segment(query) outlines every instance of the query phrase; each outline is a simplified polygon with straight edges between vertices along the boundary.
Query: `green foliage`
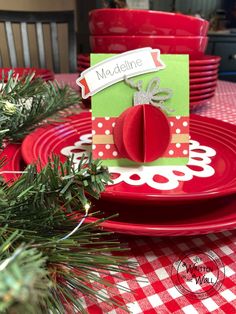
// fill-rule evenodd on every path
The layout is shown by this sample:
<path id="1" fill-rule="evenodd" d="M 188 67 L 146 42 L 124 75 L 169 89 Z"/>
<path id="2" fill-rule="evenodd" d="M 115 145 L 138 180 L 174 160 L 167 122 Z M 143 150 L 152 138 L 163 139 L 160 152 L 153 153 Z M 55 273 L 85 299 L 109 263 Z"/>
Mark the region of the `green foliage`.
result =
<path id="1" fill-rule="evenodd" d="M 78 103 L 80 99 L 78 93 L 73 90 L 68 86 L 60 87 L 57 82 L 46 82 L 39 78 L 35 78 L 33 74 L 21 78 L 15 77 L 11 70 L 8 75 L 8 79 L 6 83 L 4 83 L 4 74 L 3 76 L 0 88 L 0 146 L 4 139 L 17 140 L 21 139 L 41 122 L 59 111 L 69 107 Z"/>
<path id="2" fill-rule="evenodd" d="M 1 243 L 0 254 L 2 262 L 0 264 L 0 313 L 9 313 L 7 312 L 16 313 L 38 313 L 45 304 L 44 303 L 45 296 L 49 296 L 49 293 L 52 286 L 52 282 L 50 282 L 46 268 L 46 259 L 37 249 L 28 247 L 23 244 L 17 248 L 10 255 L 11 248 L 19 236 L 19 232 L 16 231 L 7 239 Z"/>
<path id="3" fill-rule="evenodd" d="M 0 227 L 0 239 L 2 243 L 11 236 L 13 232 L 21 232 L 16 241 L 22 252 L 21 242 L 26 243 L 25 256 L 32 254 L 41 266 L 47 265 L 42 272 L 35 272 L 34 268 L 28 267 L 28 278 L 36 278 L 32 282 L 38 283 L 44 278 L 47 282 L 46 289 L 41 291 L 40 300 L 40 307 L 42 311 L 36 313 L 57 313 L 65 313 L 64 303 L 72 303 L 76 311 L 84 312 L 83 306 L 75 294 L 79 291 L 94 299 L 99 298 L 109 303 L 120 305 L 116 300 L 108 299 L 97 291 L 99 284 L 110 286 L 109 282 L 102 280 L 97 273 L 105 273 L 109 271 L 134 273 L 133 265 L 127 262 L 127 258 L 110 254 L 114 252 L 121 252 L 125 250 L 117 241 L 113 241 L 110 233 L 101 232 L 98 228 L 100 221 L 92 224 L 84 224 L 78 228 L 81 221 L 87 213 L 93 198 L 97 198 L 104 189 L 110 178 L 107 168 L 102 166 L 99 161 L 83 160 L 75 167 L 72 160 L 68 160 L 64 163 L 59 162 L 58 157 L 54 157 L 39 173 L 36 165 L 30 165 L 19 179 L 10 186 L 3 184 L 0 190 L 0 226 L 4 225 L 4 229 Z M 18 307 L 24 308 L 24 304 L 33 308 L 37 307 L 37 302 L 27 293 L 28 298 L 17 300 Z M 10 243 L 5 244 L 8 248 L 8 253 L 14 254 L 15 246 Z M 16 287 L 19 283 L 14 275 L 11 279 Z M 10 306 L 2 301 L 0 306 L 5 307 Z M 35 291 L 35 296 L 39 295 L 36 286 Z M 91 288 L 90 279 L 94 282 Z M 3 289 L 7 289 L 4 281 Z"/>

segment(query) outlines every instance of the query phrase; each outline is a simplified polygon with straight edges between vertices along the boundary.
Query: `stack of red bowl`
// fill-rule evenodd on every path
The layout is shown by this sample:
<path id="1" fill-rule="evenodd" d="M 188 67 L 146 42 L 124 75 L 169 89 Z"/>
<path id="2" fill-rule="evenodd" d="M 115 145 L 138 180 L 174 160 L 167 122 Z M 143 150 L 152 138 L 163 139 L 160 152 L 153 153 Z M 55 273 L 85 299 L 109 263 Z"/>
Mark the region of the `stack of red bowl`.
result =
<path id="1" fill-rule="evenodd" d="M 134 49 L 145 47 L 159 48 L 161 53 L 170 54 L 188 54 L 190 58 L 190 102 L 191 108 L 195 108 L 200 105 L 207 103 L 214 94 L 218 75 L 218 70 L 220 58 L 211 56 L 204 55 L 207 46 L 208 40 L 207 34 L 209 25 L 208 21 L 198 18 L 181 14 L 165 12 L 141 10 L 123 9 L 99 9 L 89 12 L 90 41 L 91 51 L 95 53 L 119 53 Z M 78 71 L 81 72 L 89 66 L 90 62 L 89 55 L 78 55 Z M 202 83 L 210 83 L 208 86 Z"/>
<path id="2" fill-rule="evenodd" d="M 187 53 L 194 57 L 203 55 L 207 45 L 208 39 L 206 35 L 208 30 L 208 22 L 202 19 L 184 15 L 166 12 L 141 10 L 119 9 L 98 9 L 90 12 L 90 20 L 89 24 L 91 34 L 90 39 L 90 43 L 92 51 L 98 53 L 117 53 L 148 46 L 160 49 L 162 53 L 180 53 Z"/>

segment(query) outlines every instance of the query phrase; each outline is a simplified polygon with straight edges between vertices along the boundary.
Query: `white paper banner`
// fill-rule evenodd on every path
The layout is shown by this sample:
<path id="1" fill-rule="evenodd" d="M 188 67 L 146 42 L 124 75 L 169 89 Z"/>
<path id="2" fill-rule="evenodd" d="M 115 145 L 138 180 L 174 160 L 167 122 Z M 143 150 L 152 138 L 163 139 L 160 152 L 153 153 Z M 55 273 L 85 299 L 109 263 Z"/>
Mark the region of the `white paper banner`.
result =
<path id="1" fill-rule="evenodd" d="M 160 50 L 147 47 L 122 53 L 98 63 L 82 72 L 80 77 L 78 78 L 76 82 L 82 89 L 82 97 L 85 99 L 93 95 L 109 86 L 113 85 L 113 84 L 123 80 L 125 76 L 127 77 L 131 77 L 145 73 L 157 71 L 165 68 L 165 64 L 161 61 L 160 56 Z"/>

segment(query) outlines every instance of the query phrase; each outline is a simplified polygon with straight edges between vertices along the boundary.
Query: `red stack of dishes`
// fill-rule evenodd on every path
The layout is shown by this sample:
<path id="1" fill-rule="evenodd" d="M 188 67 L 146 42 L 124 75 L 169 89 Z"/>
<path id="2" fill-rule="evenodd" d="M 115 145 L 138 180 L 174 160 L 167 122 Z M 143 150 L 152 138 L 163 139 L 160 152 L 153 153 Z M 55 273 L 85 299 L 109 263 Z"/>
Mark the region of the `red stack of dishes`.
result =
<path id="1" fill-rule="evenodd" d="M 176 13 L 143 10 L 121 9 L 98 9 L 90 12 L 89 17 L 89 25 L 91 34 L 90 39 L 90 43 L 91 51 L 95 53 L 119 53 L 138 48 L 147 47 L 158 48 L 163 54 L 188 54 L 190 59 L 190 105 L 191 109 L 207 104 L 214 95 L 218 76 L 218 69 L 220 61 L 220 57 L 210 56 L 205 55 L 208 39 L 207 35 L 209 23 L 203 19 Z M 78 73 L 83 71 L 90 66 L 90 59 L 89 54 L 82 54 L 77 57 Z"/>
<path id="2" fill-rule="evenodd" d="M 207 105 L 212 97 L 214 96 L 217 83 L 218 75 L 218 70 L 220 63 L 221 58 L 218 56 L 205 55 L 200 58 L 194 59 L 190 58 L 190 104 L 191 110 L 203 105 Z"/>
<path id="3" fill-rule="evenodd" d="M 4 81 L 7 81 L 8 74 L 11 70 L 15 73 L 12 75 L 20 77 L 33 73 L 34 73 L 36 79 L 37 78 L 41 78 L 46 81 L 50 81 L 54 80 L 54 73 L 50 70 L 46 69 L 42 69 L 31 67 L 33 68 L 0 68 L 0 80 L 2 80 L 4 76 Z"/>

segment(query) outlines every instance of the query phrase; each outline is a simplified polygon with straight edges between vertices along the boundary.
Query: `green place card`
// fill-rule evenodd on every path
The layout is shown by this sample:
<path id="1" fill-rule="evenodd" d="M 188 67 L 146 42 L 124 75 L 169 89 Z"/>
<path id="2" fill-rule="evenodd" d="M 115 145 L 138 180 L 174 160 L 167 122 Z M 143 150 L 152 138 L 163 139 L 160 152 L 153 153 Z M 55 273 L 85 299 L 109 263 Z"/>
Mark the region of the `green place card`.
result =
<path id="1" fill-rule="evenodd" d="M 114 129 L 116 125 L 117 119 L 124 111 L 133 106 L 135 93 L 137 95 L 138 90 L 130 86 L 123 80 L 105 88 L 92 96 L 92 118 L 93 140 L 93 157 L 102 159 L 104 164 L 108 166 L 136 166 L 143 165 L 147 166 L 162 165 L 186 165 L 189 157 L 189 62 L 188 55 L 166 55 L 164 54 L 160 56 L 161 61 L 165 64 L 165 68 L 160 70 L 142 74 L 129 78 L 136 86 L 138 81 L 141 81 L 142 91 L 147 92 L 150 87 L 150 82 L 154 79 L 156 83 L 152 91 L 154 99 L 156 95 L 162 95 L 161 90 L 168 89 L 172 91 L 172 96 L 163 102 L 163 108 L 158 108 L 165 114 L 170 130 L 170 141 L 163 154 L 158 158 L 149 162 L 142 162 L 132 159 L 124 157 L 117 148 L 114 138 Z M 147 132 L 149 136 L 143 135 L 146 139 L 145 146 L 152 154 L 152 144 L 154 146 L 164 140 L 161 134 L 157 134 L 155 128 L 155 123 L 151 121 L 151 116 L 145 123 L 144 129 L 140 130 L 141 127 L 140 116 L 137 120 L 133 119 L 133 124 L 126 127 L 130 129 L 132 138 L 127 139 L 130 144 L 130 150 L 136 151 L 135 143 L 139 144 L 143 137 L 142 132 Z M 91 66 L 115 56 L 111 54 L 91 54 Z M 106 74 L 111 75 L 111 73 L 105 72 L 100 69 L 100 72 L 95 72 L 98 80 L 102 79 Z M 117 71 L 125 70 L 125 66 L 119 69 L 117 64 Z M 127 118 L 128 124 L 130 124 L 129 118 Z M 126 133 L 130 130 L 125 129 Z M 122 128 L 126 128 L 123 124 Z M 134 129 L 137 128 L 137 133 Z"/>

